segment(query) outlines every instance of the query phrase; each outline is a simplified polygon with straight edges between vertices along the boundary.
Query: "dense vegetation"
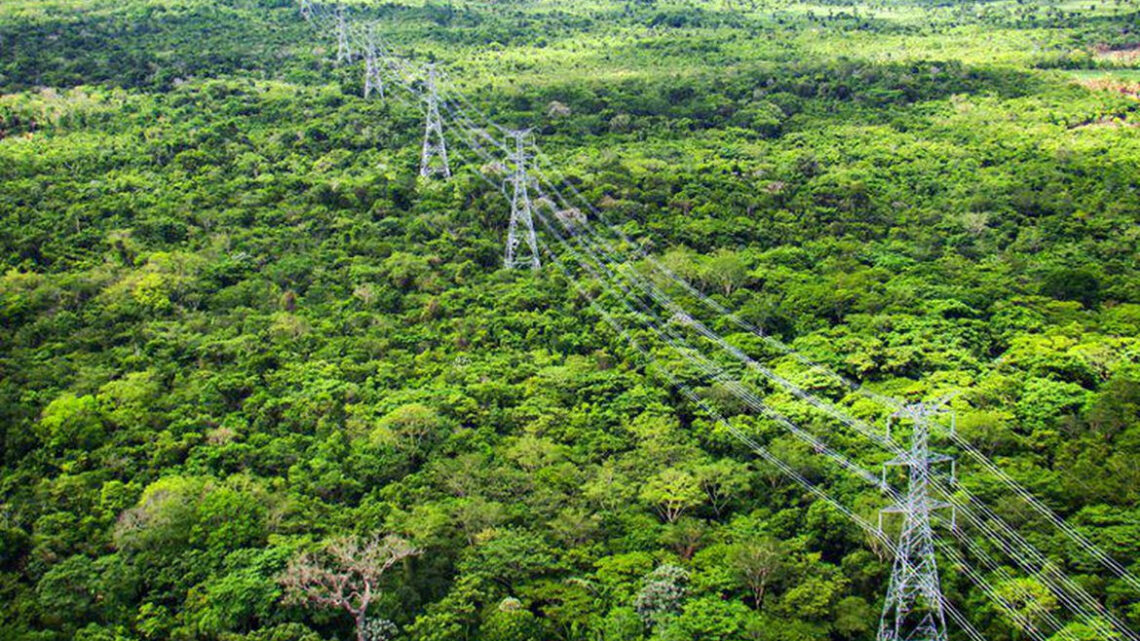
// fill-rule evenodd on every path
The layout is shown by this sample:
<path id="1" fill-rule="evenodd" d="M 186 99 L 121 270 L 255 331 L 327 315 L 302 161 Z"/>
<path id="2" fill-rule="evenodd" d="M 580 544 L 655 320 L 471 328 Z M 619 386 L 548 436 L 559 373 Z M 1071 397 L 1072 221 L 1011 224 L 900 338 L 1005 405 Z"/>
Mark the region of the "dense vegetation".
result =
<path id="1" fill-rule="evenodd" d="M 399 534 L 419 548 L 384 574 L 382 595 L 367 612 L 375 638 L 500 641 L 534 639 L 874 639 L 890 561 L 861 531 L 754 457 L 664 381 L 662 366 L 692 377 L 662 344 L 652 365 L 606 325 L 570 280 L 550 264 L 536 273 L 500 270 L 508 207 L 458 147 L 453 181 L 417 182 L 421 106 L 409 100 L 361 100 L 360 69 L 332 65 L 330 37 L 310 30 L 288 0 L 6 0 L 0 13 L 0 639 L 300 641 L 351 638 L 351 616 L 286 599 L 280 577 L 291 561 L 345 535 Z M 635 2 L 391 3 L 369 9 L 412 60 L 440 59 L 472 101 L 506 124 L 529 124 L 573 185 L 704 292 L 837 371 L 904 399 L 954 392 L 960 432 L 1110 554 L 1140 573 L 1140 37 L 1136 2 Z M 960 476 L 1133 628 L 1140 628 L 1140 594 L 1106 574 L 966 462 Z M 693 376 L 707 396 L 809 476 L 868 516 L 884 501 Z M 1022 639 L 1024 633 L 952 569 L 943 587 L 991 641 Z M 729 338 L 786 375 L 872 419 L 883 414 L 743 334 Z M 836 426 L 773 389 L 766 400 L 815 432 L 833 434 Z M 873 464 L 871 446 L 839 432 L 836 442 Z M 1040 589 L 1027 577 L 1002 589 Z"/>

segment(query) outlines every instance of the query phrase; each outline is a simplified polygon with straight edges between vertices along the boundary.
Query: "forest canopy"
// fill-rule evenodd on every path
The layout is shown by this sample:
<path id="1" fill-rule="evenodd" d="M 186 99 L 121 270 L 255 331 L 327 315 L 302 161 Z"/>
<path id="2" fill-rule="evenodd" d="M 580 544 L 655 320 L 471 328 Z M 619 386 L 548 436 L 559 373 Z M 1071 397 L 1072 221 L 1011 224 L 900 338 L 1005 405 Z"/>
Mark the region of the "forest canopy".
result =
<path id="1" fill-rule="evenodd" d="M 336 37 L 304 20 L 292 0 L 5 0 L 0 14 L 0 641 L 614 640 L 868 641 L 875 638 L 892 566 L 889 549 L 739 440 L 745 434 L 862 517 L 874 520 L 889 501 L 734 393 L 738 387 L 875 472 L 891 457 L 784 388 L 721 355 L 711 361 L 732 375 L 714 380 L 645 325 L 650 313 L 623 301 L 536 222 L 544 253 L 540 270 L 502 268 L 511 207 L 498 186 L 510 173 L 452 138 L 452 178 L 419 177 L 425 105 L 396 86 L 365 99 L 362 64 L 336 63 Z M 948 398 L 959 436 L 1133 574 L 1140 574 L 1140 13 L 1135 0 L 1020 2 L 722 0 L 359 2 L 345 4 L 377 25 L 402 59 L 445 69 L 448 87 L 503 126 L 528 128 L 565 184 L 594 206 L 556 212 L 577 227 L 614 225 L 624 236 L 613 249 L 629 282 L 653 281 L 657 264 L 692 286 L 659 285 L 694 316 L 661 315 L 660 326 L 687 339 L 702 326 L 771 372 L 867 423 L 884 427 L 890 413 L 822 369 L 904 402 Z M 1009 561 L 984 573 L 1009 607 L 1002 609 L 940 549 L 943 592 L 990 641 L 1022 641 L 1039 624 L 1050 641 L 1106 638 L 1103 622 L 1068 616 L 1044 572 L 1028 576 Z M 982 498 L 1124 626 L 1140 630 L 1140 589 L 1100 565 L 938 429 L 932 447 L 957 459 L 960 490 Z M 747 326 L 701 306 L 706 297 Z"/>

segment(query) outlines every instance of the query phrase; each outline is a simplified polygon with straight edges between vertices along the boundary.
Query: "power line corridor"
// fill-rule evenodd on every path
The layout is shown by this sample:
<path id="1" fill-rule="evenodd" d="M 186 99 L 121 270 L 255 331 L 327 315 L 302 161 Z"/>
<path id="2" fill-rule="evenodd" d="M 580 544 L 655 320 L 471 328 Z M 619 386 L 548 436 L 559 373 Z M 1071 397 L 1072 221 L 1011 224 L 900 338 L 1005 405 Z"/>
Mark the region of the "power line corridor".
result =
<path id="1" fill-rule="evenodd" d="M 907 403 L 875 392 L 810 359 L 741 318 L 693 286 L 644 249 L 578 191 L 535 142 L 531 131 L 501 126 L 450 87 L 446 73 L 431 64 L 422 68 L 396 55 L 361 10 L 300 0 L 300 14 L 321 34 L 334 34 L 338 64 L 363 64 L 364 98 L 390 99 L 397 90 L 424 108 L 424 133 L 419 173 L 422 179 L 447 179 L 455 172 L 469 172 L 503 195 L 510 208 L 503 267 L 540 270 L 544 263 L 559 271 L 605 322 L 640 354 L 647 366 L 760 459 L 847 518 L 894 556 L 879 624 L 878 641 L 946 641 L 955 630 L 973 640 L 985 639 L 962 608 L 942 594 L 940 573 L 948 568 L 967 579 L 1033 641 L 1081 641 L 1072 624 L 1087 626 L 1101 638 L 1140 641 L 1140 636 L 999 514 L 958 476 L 985 474 L 1078 550 L 1086 561 L 1138 591 L 1140 579 L 1016 481 L 956 431 L 949 397 L 930 403 Z M 852 478 L 879 492 L 885 504 L 876 524 L 830 491 L 809 479 L 689 382 L 695 379 L 717 385 L 756 416 L 801 443 L 819 459 L 829 461 L 828 472 Z M 701 313 L 756 339 L 769 349 L 813 374 L 837 383 L 845 392 L 873 403 L 890 416 L 882 427 L 861 418 L 753 356 L 701 319 Z M 993 580 L 1008 582 L 1017 575 L 1038 580 L 1062 608 L 1057 612 L 1031 607 L 1038 596 L 1000 590 Z M 808 429 L 766 400 L 766 388 L 786 397 L 828 427 Z M 951 445 L 971 467 L 959 471 L 955 457 L 936 451 L 935 441 Z M 897 522 L 898 535 L 889 536 L 882 518 Z M 489 166 L 506 166 L 506 180 L 483 168 Z M 600 294 L 582 285 L 583 278 L 600 287 Z M 676 359 L 663 363 L 661 353 Z"/>

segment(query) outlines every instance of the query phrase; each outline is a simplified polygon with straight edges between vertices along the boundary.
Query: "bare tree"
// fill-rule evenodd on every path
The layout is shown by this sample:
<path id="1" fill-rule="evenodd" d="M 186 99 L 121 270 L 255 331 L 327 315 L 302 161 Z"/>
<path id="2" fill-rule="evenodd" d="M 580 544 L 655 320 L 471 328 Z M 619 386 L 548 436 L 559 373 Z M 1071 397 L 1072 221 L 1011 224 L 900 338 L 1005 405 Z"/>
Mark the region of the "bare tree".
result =
<path id="1" fill-rule="evenodd" d="M 388 536 L 384 538 L 362 539 L 351 537 L 335 538 L 319 553 L 305 553 L 293 559 L 278 580 L 285 590 L 286 602 L 311 606 L 343 609 L 354 617 L 357 641 L 367 641 L 366 628 L 366 615 L 369 604 L 379 596 L 379 582 L 386 571 L 401 560 L 422 553 L 407 541 L 395 536 Z"/>

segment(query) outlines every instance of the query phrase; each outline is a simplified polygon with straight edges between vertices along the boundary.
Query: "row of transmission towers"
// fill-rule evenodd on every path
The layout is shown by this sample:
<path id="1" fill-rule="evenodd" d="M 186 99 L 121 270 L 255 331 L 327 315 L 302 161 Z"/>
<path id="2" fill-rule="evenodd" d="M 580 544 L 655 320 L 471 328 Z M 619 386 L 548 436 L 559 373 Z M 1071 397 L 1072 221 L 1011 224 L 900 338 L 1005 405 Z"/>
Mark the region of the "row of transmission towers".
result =
<path id="1" fill-rule="evenodd" d="M 507 160 L 511 170 L 507 180 L 511 188 L 510 215 L 504 260 L 504 266 L 509 269 L 528 266 L 536 270 L 541 267 L 541 263 L 533 217 L 533 204 L 530 194 L 533 178 L 529 175 L 525 140 L 530 130 L 509 130 L 508 133 L 515 145 L 510 149 Z M 425 128 L 421 153 L 420 176 L 427 179 L 437 175 L 448 179 L 451 174 L 447 148 L 440 111 L 441 99 L 439 95 L 437 73 L 434 65 L 428 65 L 424 88 L 425 110 Z M 528 255 L 524 258 L 518 252 L 524 238 Z"/>
<path id="2" fill-rule="evenodd" d="M 504 260 L 504 266 L 509 269 L 527 266 L 533 269 L 541 268 L 541 263 L 533 217 L 533 205 L 529 187 L 534 182 L 528 171 L 525 139 L 530 130 L 507 131 L 515 144 L 506 158 L 512 170 L 507 179 L 512 191 L 510 215 Z M 450 178 L 452 174 L 441 112 L 442 99 L 438 87 L 438 74 L 434 63 L 425 67 L 423 95 L 425 106 L 425 125 L 422 143 L 419 175 L 425 179 L 436 177 Z M 364 97 L 368 98 L 374 93 L 384 99 L 384 68 L 375 34 L 370 29 L 361 48 L 364 62 Z M 336 14 L 337 62 L 352 62 L 353 54 L 349 39 L 349 31 L 342 5 L 338 5 Z M 311 4 L 302 1 L 302 15 L 311 14 Z M 519 247 L 525 239 L 526 257 L 519 255 Z"/>

